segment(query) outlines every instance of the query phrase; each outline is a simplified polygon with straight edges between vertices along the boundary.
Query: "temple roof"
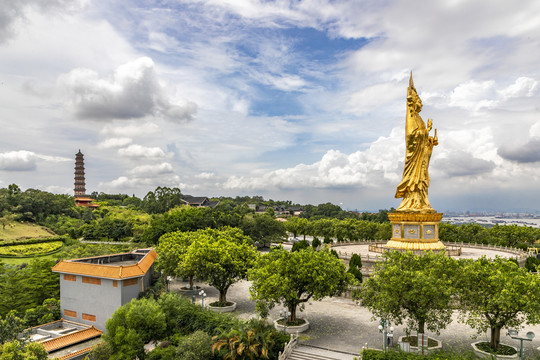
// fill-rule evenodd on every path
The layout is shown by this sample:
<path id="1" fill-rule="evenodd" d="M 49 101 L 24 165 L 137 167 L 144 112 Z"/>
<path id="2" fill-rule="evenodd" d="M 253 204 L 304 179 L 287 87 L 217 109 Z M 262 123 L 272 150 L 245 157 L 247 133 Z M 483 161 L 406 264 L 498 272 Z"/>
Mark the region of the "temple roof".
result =
<path id="1" fill-rule="evenodd" d="M 72 274 L 82 275 L 100 278 L 116 279 L 120 280 L 124 279 L 144 276 L 148 271 L 154 262 L 158 255 L 152 248 L 148 253 L 141 258 L 136 264 L 128 265 L 119 265 L 126 262 L 119 261 L 113 261 L 106 264 L 93 263 L 89 261 L 100 261 L 107 262 L 107 258 L 111 259 L 111 257 L 132 254 L 136 254 L 136 252 L 121 254 L 116 254 L 104 256 L 67 260 L 63 260 L 57 263 L 52 269 L 53 272 Z"/>

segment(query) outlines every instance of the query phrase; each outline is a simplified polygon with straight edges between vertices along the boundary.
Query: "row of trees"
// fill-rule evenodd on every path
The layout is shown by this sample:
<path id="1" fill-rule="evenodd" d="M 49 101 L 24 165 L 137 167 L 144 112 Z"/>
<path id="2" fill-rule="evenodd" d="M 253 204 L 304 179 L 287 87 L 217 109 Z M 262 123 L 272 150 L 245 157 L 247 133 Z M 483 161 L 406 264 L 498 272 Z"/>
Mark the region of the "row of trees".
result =
<path id="1" fill-rule="evenodd" d="M 421 334 L 427 329 L 438 334 L 442 330 L 450 323 L 453 310 L 458 309 L 460 313 L 460 320 L 482 333 L 489 330 L 491 335 L 491 345 L 496 350 L 499 346 L 501 329 L 520 327 L 523 323 L 534 324 L 540 322 L 540 313 L 537 308 L 540 301 L 540 277 L 529 273 L 510 260 L 498 258 L 491 260 L 484 258 L 477 260 L 466 259 L 455 260 L 442 253 L 437 254 L 427 253 L 422 256 L 398 252 L 386 252 L 382 260 L 376 264 L 374 273 L 365 281 L 360 289 L 355 295 L 375 316 L 399 324 L 406 322 L 408 330 L 416 330 Z"/>
<path id="2" fill-rule="evenodd" d="M 291 321 L 296 321 L 296 307 L 312 299 L 318 300 L 324 297 L 336 295 L 347 289 L 349 284 L 355 283 L 355 277 L 347 272 L 344 264 L 328 250 L 316 251 L 310 247 L 291 252 L 287 251 L 280 247 L 272 250 L 268 254 L 260 255 L 253 247 L 253 241 L 239 229 L 227 227 L 219 230 L 209 229 L 186 232 L 179 231 L 163 235 L 157 247 L 158 257 L 158 267 L 168 275 L 184 278 L 189 278 L 191 287 L 195 278 L 208 283 L 219 291 L 219 307 L 227 304 L 226 294 L 230 286 L 239 280 L 247 278 L 252 281 L 251 294 L 261 312 L 265 313 L 277 303 L 283 303 L 289 308 Z"/>

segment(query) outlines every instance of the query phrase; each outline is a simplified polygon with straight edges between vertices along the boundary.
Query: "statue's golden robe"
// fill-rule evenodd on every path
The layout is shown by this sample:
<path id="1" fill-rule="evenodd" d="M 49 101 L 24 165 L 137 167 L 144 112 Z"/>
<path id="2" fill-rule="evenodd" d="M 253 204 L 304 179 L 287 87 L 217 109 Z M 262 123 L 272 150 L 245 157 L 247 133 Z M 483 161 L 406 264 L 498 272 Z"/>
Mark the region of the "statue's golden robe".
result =
<path id="1" fill-rule="evenodd" d="M 422 103 L 412 82 L 412 73 L 407 95 L 407 109 L 405 133 L 406 143 L 406 155 L 402 181 L 398 186 L 395 197 L 404 199 L 396 211 L 429 213 L 434 212 L 429 202 L 428 197 L 429 178 L 428 169 L 433 147 L 438 144 L 435 130 L 435 137 L 428 136 L 431 129 L 431 120 L 428 121 L 428 127 L 424 122 L 419 114 L 422 108 Z"/>

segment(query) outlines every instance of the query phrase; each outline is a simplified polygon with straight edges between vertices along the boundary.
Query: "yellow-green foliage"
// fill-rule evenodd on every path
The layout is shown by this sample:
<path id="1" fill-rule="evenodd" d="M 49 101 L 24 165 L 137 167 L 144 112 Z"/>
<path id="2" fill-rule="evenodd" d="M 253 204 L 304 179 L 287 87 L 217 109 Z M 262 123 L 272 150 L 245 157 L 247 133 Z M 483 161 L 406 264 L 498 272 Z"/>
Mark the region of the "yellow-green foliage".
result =
<path id="1" fill-rule="evenodd" d="M 6 225 L 4 230 L 0 225 L 0 241 L 10 241 L 20 239 L 32 238 L 45 237 L 49 237 L 54 236 L 54 233 L 47 231 L 44 227 L 34 224 L 17 222 L 13 222 L 8 225 Z"/>
<path id="2" fill-rule="evenodd" d="M 49 253 L 58 249 L 63 246 L 63 241 L 54 241 L 56 242 L 42 243 L 23 245 L 16 245 L 10 246 L 0 247 L 0 256 L 28 256 L 44 254 Z"/>

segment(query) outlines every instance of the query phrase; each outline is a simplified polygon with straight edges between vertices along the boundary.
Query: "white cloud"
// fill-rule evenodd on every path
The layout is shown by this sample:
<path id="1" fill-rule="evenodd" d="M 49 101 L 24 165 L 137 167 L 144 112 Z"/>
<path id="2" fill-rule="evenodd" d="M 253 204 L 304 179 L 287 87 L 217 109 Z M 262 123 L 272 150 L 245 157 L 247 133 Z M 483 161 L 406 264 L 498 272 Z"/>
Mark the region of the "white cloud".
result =
<path id="1" fill-rule="evenodd" d="M 141 118 L 150 115 L 158 116 L 176 122 L 188 121 L 192 119 L 197 110 L 195 103 L 185 101 L 181 104 L 164 94 L 162 87 L 159 82 L 154 66 L 154 62 L 149 57 L 142 57 L 133 61 L 120 66 L 116 70 L 112 78 L 100 78 L 97 72 L 83 68 L 75 69 L 59 78 L 59 82 L 67 91 L 72 98 L 75 112 L 78 117 L 102 120 Z"/>
<path id="2" fill-rule="evenodd" d="M 160 132 L 160 127 L 156 124 L 151 122 L 147 122 L 143 123 L 134 122 L 126 125 L 118 125 L 106 124 L 101 131 L 101 133 L 108 136 L 125 137 L 136 137 L 152 135 Z"/>
<path id="3" fill-rule="evenodd" d="M 125 148 L 118 149 L 118 154 L 125 157 L 134 158 L 162 158 L 166 156 L 164 151 L 158 147 L 148 147 L 136 144 L 132 144 Z"/>
<path id="4" fill-rule="evenodd" d="M 8 171 L 31 171 L 36 169 L 36 164 L 38 157 L 34 152 L 23 150 L 18 151 L 12 151 L 0 153 L 0 169 Z"/>
<path id="5" fill-rule="evenodd" d="M 535 93 L 538 88 L 538 82 L 532 78 L 524 77 L 520 77 L 516 79 L 515 83 L 511 85 L 506 88 L 499 91 L 503 98 L 504 99 L 523 97 L 532 97 Z"/>
<path id="6" fill-rule="evenodd" d="M 132 143 L 132 139 L 130 138 L 125 137 L 121 137 L 119 138 L 110 138 L 105 140 L 98 144 L 98 147 L 107 149 L 110 148 L 120 148 L 125 147 Z"/>
<path id="7" fill-rule="evenodd" d="M 269 187 L 286 189 L 307 188 L 378 187 L 399 181 L 399 166 L 403 151 L 398 144 L 402 140 L 399 129 L 394 129 L 389 137 L 381 137 L 370 146 L 367 150 L 355 152 L 349 155 L 336 150 L 329 150 L 319 161 L 309 165 L 301 164 L 291 168 L 282 169 L 271 171 L 260 176 L 246 177 L 231 176 L 223 185 L 228 189 L 265 189 Z"/>
<path id="8" fill-rule="evenodd" d="M 173 168 L 171 164 L 165 162 L 160 164 L 144 165 L 138 166 L 134 168 L 129 171 L 130 174 L 136 177 L 153 177 L 165 174 L 169 174 L 173 173 Z"/>

